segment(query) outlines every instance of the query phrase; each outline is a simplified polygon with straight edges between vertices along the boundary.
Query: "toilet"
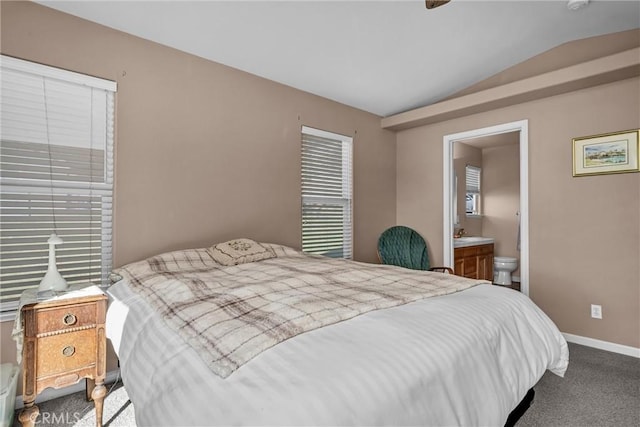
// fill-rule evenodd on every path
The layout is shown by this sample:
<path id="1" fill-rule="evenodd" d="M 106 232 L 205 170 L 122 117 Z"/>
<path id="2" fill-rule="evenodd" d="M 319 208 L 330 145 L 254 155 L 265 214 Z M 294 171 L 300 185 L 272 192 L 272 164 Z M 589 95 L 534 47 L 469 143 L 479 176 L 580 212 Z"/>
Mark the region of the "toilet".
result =
<path id="1" fill-rule="evenodd" d="M 512 283 L 511 273 L 516 270 L 518 266 L 518 262 L 517 258 L 509 257 L 494 257 L 494 279 L 493 283 L 499 285 L 511 285 Z"/>

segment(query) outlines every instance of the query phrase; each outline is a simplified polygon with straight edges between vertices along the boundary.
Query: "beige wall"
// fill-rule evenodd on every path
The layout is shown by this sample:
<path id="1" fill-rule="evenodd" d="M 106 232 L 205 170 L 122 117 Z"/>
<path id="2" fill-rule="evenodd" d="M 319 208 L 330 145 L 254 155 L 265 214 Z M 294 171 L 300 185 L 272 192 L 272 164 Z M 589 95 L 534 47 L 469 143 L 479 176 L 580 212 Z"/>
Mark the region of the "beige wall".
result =
<path id="1" fill-rule="evenodd" d="M 117 110 L 115 216 L 115 266 L 121 265 L 165 250 L 206 245 L 241 236 L 299 247 L 301 236 L 300 211 L 300 126 L 305 125 L 354 136 L 354 189 L 355 259 L 367 261 L 376 260 L 376 235 L 395 222 L 395 138 L 393 132 L 380 130 L 380 117 L 160 45 L 153 43 L 31 3 L 2 2 L 2 53 L 117 81 Z"/>
<path id="2" fill-rule="evenodd" d="M 482 168 L 483 163 L 482 150 L 467 144 L 460 142 L 455 142 L 453 148 L 453 161 L 454 171 L 457 178 L 457 192 L 456 196 L 458 223 L 455 227 L 457 229 L 463 228 L 467 236 L 482 236 L 482 217 L 473 216 L 467 217 L 466 214 L 466 165 Z"/>
<path id="3" fill-rule="evenodd" d="M 300 247 L 299 129 L 302 124 L 354 136 L 354 258 L 374 262 L 377 235 L 388 226 L 398 223 L 412 226 L 428 240 L 434 264 L 442 264 L 442 135 L 528 118 L 530 133 L 530 295 L 564 332 L 640 347 L 640 174 L 629 174 L 576 178 L 571 177 L 571 137 L 640 127 L 640 79 L 632 79 L 454 120 L 398 132 L 396 151 L 394 133 L 381 130 L 379 117 L 33 4 L 1 1 L 1 53 L 118 81 L 117 109 L 115 231 L 115 265 L 120 265 L 161 251 L 206 245 L 240 235 Z M 15 360 L 15 349 L 9 336 L 10 322 L 1 323 L 1 362 Z M 589 319 L 590 303 L 602 304 L 604 320 Z M 620 36 L 607 36 L 600 44 L 603 56 Z M 636 45 L 637 32 L 622 35 Z M 581 53 L 595 51 L 583 43 Z M 567 46 L 559 50 L 566 59 Z"/>
<path id="4" fill-rule="evenodd" d="M 442 141 L 444 135 L 525 119 L 529 119 L 530 293 L 530 297 L 552 318 L 563 332 L 640 348 L 640 193 L 640 173 L 572 178 L 572 138 L 640 127 L 640 78 L 634 78 L 449 121 L 401 131 L 397 136 L 397 222 L 412 225 L 428 239 L 437 264 L 442 263 Z M 590 319 L 590 304 L 602 304 L 603 320 Z"/>
<path id="5" fill-rule="evenodd" d="M 498 256 L 520 258 L 520 253 L 517 249 L 518 223 L 518 218 L 516 214 L 520 209 L 520 187 L 519 144 L 512 144 L 486 148 L 482 150 L 483 161 L 482 170 L 482 194 L 483 202 L 482 235 L 494 238 L 494 255 Z M 512 274 L 519 275 L 519 269 Z"/>
<path id="6" fill-rule="evenodd" d="M 555 70 L 593 60 L 640 46 L 640 28 L 571 41 L 558 46 L 513 66 L 497 74 L 464 89 L 452 95 L 446 99 L 454 98 L 514 82 Z"/>
<path id="7" fill-rule="evenodd" d="M 395 134 L 380 128 L 380 117 L 169 48 L 153 43 L 32 3 L 1 1 L 1 49 L 3 54 L 117 81 L 114 253 L 116 267 L 164 251 L 190 247 L 202 247 L 232 238 L 243 237 L 301 247 L 300 128 L 304 125 L 354 136 L 354 259 L 375 262 L 377 237 L 387 227 L 395 224 Z M 16 360 L 7 349 L 13 345 L 7 333 L 9 322 L 2 323 L 2 361 Z"/>

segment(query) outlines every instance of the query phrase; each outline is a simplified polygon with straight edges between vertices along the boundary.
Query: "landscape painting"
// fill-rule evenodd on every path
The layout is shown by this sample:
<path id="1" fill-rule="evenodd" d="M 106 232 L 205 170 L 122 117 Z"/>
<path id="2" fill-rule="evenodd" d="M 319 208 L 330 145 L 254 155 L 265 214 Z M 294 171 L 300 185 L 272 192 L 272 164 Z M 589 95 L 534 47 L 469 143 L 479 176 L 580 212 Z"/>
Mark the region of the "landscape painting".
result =
<path id="1" fill-rule="evenodd" d="M 638 165 L 639 161 L 638 156 L 638 136 L 639 132 L 637 130 L 577 138 L 573 138 L 573 176 L 604 174 L 630 172 L 639 172 Z"/>
<path id="2" fill-rule="evenodd" d="M 583 149 L 584 167 L 589 168 L 611 165 L 628 164 L 628 141 L 624 140 L 610 142 L 585 145 Z"/>

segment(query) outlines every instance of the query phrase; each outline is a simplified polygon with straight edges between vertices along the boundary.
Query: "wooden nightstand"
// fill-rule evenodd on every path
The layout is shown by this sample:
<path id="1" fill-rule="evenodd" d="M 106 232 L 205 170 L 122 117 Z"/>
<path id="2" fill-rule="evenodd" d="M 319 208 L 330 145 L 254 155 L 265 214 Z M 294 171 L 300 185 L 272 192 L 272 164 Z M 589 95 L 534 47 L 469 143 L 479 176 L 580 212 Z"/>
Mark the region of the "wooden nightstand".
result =
<path id="1" fill-rule="evenodd" d="M 68 297 L 58 297 L 51 300 L 28 304 L 22 307 L 24 333 L 22 354 L 23 358 L 23 392 L 24 408 L 20 414 L 19 419 L 23 426 L 32 427 L 40 411 L 35 404 L 36 396 L 48 387 L 60 388 L 72 385 L 85 378 L 87 379 L 86 390 L 88 400 L 94 399 L 96 411 L 96 426 L 101 427 L 103 402 L 106 391 L 104 384 L 106 364 L 106 348 L 105 321 L 107 302 L 107 296 L 96 287 L 97 292 L 86 292 L 77 297 L 71 292 Z"/>

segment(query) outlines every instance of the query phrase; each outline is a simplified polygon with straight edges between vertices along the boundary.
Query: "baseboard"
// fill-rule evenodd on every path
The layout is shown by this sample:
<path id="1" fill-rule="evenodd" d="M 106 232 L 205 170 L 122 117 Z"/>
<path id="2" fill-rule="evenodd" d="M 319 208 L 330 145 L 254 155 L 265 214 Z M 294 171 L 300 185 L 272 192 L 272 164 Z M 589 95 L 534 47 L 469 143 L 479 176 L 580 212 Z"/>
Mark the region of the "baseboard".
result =
<path id="1" fill-rule="evenodd" d="M 632 347 L 591 338 L 574 335 L 573 334 L 563 333 L 563 335 L 567 341 L 573 343 L 595 348 L 608 351 L 638 358 L 640 358 L 640 348 Z"/>
<path id="2" fill-rule="evenodd" d="M 38 395 L 36 399 L 36 403 L 43 402 L 85 390 L 85 381 L 79 381 L 79 382 L 71 386 L 58 389 L 48 388 Z M 120 369 L 116 369 L 107 373 L 105 379 L 105 383 L 109 384 L 114 382 L 120 378 Z M 23 401 L 23 396 L 16 396 L 15 405 L 15 410 L 20 409 L 24 406 Z"/>

